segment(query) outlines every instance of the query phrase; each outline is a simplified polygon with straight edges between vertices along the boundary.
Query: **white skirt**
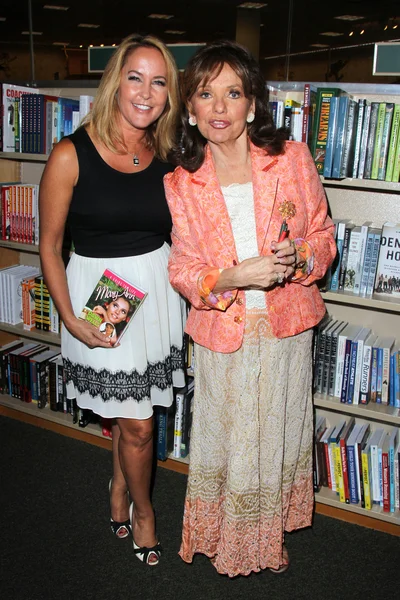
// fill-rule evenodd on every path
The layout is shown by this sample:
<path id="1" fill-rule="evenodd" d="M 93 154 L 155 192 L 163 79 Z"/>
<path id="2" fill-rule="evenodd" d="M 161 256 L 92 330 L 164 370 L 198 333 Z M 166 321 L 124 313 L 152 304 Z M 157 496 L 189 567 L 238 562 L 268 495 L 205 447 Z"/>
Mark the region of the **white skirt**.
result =
<path id="1" fill-rule="evenodd" d="M 173 387 L 183 387 L 185 383 L 183 347 L 183 333 L 186 316 L 185 301 L 169 284 L 167 268 L 170 247 L 165 243 L 161 249 L 142 255 L 118 258 L 91 258 L 73 254 L 67 268 L 67 278 L 74 314 L 78 316 L 104 271 L 108 268 L 148 293 L 144 302 L 133 318 L 118 347 L 90 349 L 70 334 L 66 328 L 62 328 L 62 353 L 66 374 L 68 398 L 76 398 L 79 407 L 89 409 L 106 418 L 120 417 L 142 419 L 149 418 L 153 413 L 152 405 L 170 406 L 173 401 Z"/>

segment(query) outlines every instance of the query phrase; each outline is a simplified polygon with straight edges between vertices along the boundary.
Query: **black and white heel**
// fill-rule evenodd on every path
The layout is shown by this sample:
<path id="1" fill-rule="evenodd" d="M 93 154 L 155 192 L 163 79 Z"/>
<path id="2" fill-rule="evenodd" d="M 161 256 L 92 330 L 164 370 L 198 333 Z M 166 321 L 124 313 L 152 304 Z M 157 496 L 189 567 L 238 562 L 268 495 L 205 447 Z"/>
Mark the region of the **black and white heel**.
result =
<path id="1" fill-rule="evenodd" d="M 114 521 L 110 516 L 110 522 L 111 530 L 116 537 L 120 539 L 123 539 L 129 536 L 132 532 L 130 519 L 123 522 Z M 109 482 L 109 492 L 111 495 L 112 477 Z"/>
<path id="2" fill-rule="evenodd" d="M 137 558 L 142 562 L 150 566 L 155 566 L 159 564 L 160 556 L 161 558 L 162 547 L 160 543 L 158 543 L 152 547 L 147 547 L 145 546 L 141 547 L 136 544 L 134 538 L 133 541 L 133 546 L 134 552 Z M 131 531 L 133 531 L 133 503 L 131 503 L 130 508 L 130 519 Z"/>

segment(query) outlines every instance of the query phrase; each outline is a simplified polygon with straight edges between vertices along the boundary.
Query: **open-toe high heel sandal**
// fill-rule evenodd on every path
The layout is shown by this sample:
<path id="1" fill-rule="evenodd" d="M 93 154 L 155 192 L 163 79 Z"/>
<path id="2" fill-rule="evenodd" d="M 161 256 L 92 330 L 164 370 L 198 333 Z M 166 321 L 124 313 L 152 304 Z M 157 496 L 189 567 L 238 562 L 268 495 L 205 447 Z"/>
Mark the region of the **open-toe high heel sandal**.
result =
<path id="1" fill-rule="evenodd" d="M 275 574 L 279 574 L 283 573 L 287 571 L 290 565 L 290 563 L 288 553 L 286 546 L 283 546 L 283 552 L 282 552 L 284 563 L 277 569 L 269 568 L 270 571 Z"/>
<path id="2" fill-rule="evenodd" d="M 120 539 L 123 539 L 129 536 L 132 532 L 130 519 L 125 520 L 127 521 L 119 522 L 114 520 L 110 516 L 110 522 L 111 530 L 116 537 Z M 109 492 L 111 495 L 112 477 L 109 482 Z"/>
<path id="3" fill-rule="evenodd" d="M 148 547 L 144 546 L 141 547 L 136 544 L 132 534 L 133 542 L 133 546 L 134 552 L 137 558 L 142 562 L 150 566 L 154 566 L 158 565 L 162 550 L 162 546 L 159 542 L 152 547 Z M 131 503 L 129 511 L 130 515 L 131 532 L 133 532 L 133 503 Z"/>

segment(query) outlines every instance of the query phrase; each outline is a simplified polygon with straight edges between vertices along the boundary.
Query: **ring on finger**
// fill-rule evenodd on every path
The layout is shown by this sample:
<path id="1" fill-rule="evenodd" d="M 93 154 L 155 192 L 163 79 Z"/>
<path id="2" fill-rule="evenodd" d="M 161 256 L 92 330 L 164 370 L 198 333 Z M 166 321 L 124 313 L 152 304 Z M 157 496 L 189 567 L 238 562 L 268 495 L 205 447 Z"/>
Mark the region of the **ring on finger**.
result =
<path id="1" fill-rule="evenodd" d="M 276 279 L 277 283 L 282 283 L 284 278 L 284 275 L 281 273 L 277 273 L 276 275 Z"/>

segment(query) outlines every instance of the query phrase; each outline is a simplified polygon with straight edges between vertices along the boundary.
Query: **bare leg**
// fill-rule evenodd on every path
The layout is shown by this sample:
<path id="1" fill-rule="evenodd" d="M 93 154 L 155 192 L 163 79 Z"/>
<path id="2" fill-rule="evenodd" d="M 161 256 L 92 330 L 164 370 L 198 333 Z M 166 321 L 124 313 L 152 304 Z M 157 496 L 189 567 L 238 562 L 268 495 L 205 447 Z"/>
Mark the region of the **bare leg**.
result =
<path id="1" fill-rule="evenodd" d="M 130 494 L 134 504 L 133 537 L 137 545 L 151 547 L 158 543 L 155 534 L 155 524 L 154 513 L 150 498 L 150 488 L 152 465 L 153 443 L 153 417 L 143 420 L 118 418 L 117 422 L 120 430 L 119 443 L 119 464 L 128 486 Z"/>
<path id="2" fill-rule="evenodd" d="M 123 473 L 121 469 L 119 457 L 119 448 L 120 430 L 117 423 L 113 421 L 112 432 L 113 472 L 112 488 L 110 497 L 111 511 L 111 517 L 114 521 L 123 522 L 129 519 L 129 499 L 127 493 L 128 487 Z"/>

